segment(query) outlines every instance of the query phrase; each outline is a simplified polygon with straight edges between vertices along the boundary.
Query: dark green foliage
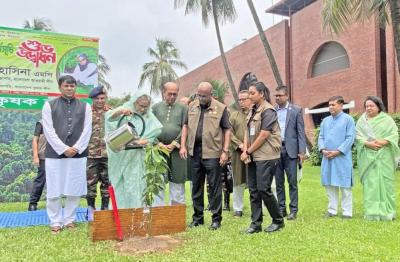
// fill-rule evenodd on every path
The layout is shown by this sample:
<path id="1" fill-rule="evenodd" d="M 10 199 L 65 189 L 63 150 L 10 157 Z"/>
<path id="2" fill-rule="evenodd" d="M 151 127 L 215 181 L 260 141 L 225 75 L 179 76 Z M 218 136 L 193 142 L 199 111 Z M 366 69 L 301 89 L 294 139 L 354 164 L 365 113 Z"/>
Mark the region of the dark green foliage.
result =
<path id="1" fill-rule="evenodd" d="M 213 89 L 212 92 L 213 97 L 219 101 L 219 102 L 224 103 L 224 101 L 225 97 L 228 92 L 229 88 L 227 84 L 228 83 L 223 82 L 219 80 L 205 80 L 211 84 Z"/>
<path id="2" fill-rule="evenodd" d="M 146 187 L 142 195 L 144 207 L 149 211 L 145 216 L 143 222 L 145 223 L 146 233 L 147 236 L 151 235 L 152 215 L 152 205 L 154 201 L 154 197 L 158 195 L 165 187 L 165 179 L 164 175 L 169 171 L 167 160 L 165 156 L 169 156 L 169 151 L 165 148 L 161 147 L 157 145 L 148 145 L 145 150 L 146 154 L 144 163 L 145 165 L 145 174 L 143 178 L 146 180 Z"/>
<path id="3" fill-rule="evenodd" d="M 153 204 L 154 198 L 165 187 L 164 176 L 168 171 L 169 169 L 167 161 L 164 155 L 168 156 L 169 152 L 164 148 L 157 145 L 146 147 L 146 154 L 144 163 L 145 165 L 145 173 L 144 178 L 146 181 L 147 186 L 143 193 L 143 203 L 149 207 Z"/>
<path id="4" fill-rule="evenodd" d="M 400 113 L 398 113 L 390 115 L 392 116 L 398 128 L 398 133 L 400 138 L 400 114 Z M 399 142 L 398 143 L 400 148 L 400 140 L 399 138 Z"/>
<path id="5" fill-rule="evenodd" d="M 114 109 L 121 105 L 130 100 L 131 96 L 129 94 L 121 97 L 110 97 L 107 102 L 108 105 L 111 106 L 112 109 Z"/>
<path id="6" fill-rule="evenodd" d="M 312 148 L 312 150 L 310 152 L 310 156 L 309 160 L 313 166 L 320 166 L 321 164 L 322 159 L 322 155 L 319 151 L 318 146 L 318 138 L 320 131 L 320 127 L 317 127 L 315 130 L 314 135 L 315 133 L 314 145 Z"/>
<path id="7" fill-rule="evenodd" d="M 32 155 L 31 146 L 35 123 L 40 119 L 40 112 L 27 112 L 3 110 L 5 111 L 0 111 L 0 119 L 2 120 L 0 123 L 0 202 L 24 201 L 28 199 L 32 184 L 32 179 L 35 175 L 36 169 L 32 164 Z"/>
<path id="8" fill-rule="evenodd" d="M 310 153 L 310 161 L 313 166 L 321 166 L 322 156 L 318 149 L 318 138 L 320 130 L 318 126 L 315 130 L 315 136 L 314 145 Z M 389 114 L 394 120 L 398 128 L 399 138 L 400 136 L 400 114 L 398 113 L 396 114 Z M 355 144 L 354 144 L 352 148 L 352 153 L 353 165 L 355 169 L 357 166 L 357 156 Z M 360 114 L 351 114 L 356 124 L 360 116 Z M 400 145 L 400 138 L 399 140 L 399 147 Z"/>

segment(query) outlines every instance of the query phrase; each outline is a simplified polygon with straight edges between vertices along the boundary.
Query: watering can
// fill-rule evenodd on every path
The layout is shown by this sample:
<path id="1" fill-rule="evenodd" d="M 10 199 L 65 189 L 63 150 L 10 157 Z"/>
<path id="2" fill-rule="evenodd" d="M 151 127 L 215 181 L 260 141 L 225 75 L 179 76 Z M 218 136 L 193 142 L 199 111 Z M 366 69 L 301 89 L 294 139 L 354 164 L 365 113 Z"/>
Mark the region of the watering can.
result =
<path id="1" fill-rule="evenodd" d="M 145 130 L 145 122 L 142 116 L 137 113 L 133 113 L 132 117 L 137 117 L 141 120 L 142 124 L 142 129 L 139 135 L 137 131 L 135 126 L 130 122 L 125 123 L 121 125 L 122 121 L 126 116 L 121 117 L 117 125 L 117 129 L 112 132 L 105 137 L 106 145 L 114 152 L 118 152 L 122 150 L 126 150 L 142 148 L 144 147 L 135 143 L 135 141 L 139 140 L 143 134 Z"/>

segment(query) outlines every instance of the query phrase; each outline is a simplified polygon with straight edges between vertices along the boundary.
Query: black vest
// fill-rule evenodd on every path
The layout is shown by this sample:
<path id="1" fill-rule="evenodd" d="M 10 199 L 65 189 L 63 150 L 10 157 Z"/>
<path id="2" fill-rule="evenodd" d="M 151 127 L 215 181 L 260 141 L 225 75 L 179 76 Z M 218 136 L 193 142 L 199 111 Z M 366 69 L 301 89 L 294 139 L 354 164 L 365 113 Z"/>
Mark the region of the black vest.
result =
<path id="1" fill-rule="evenodd" d="M 63 97 L 60 97 L 49 102 L 51 109 L 52 116 L 53 126 L 57 135 L 62 142 L 68 146 L 72 147 L 78 140 L 82 134 L 84 126 L 85 119 L 86 103 L 74 98 L 72 99 L 67 99 Z M 58 155 L 48 142 L 46 148 L 46 158 L 67 158 L 64 154 Z M 82 154 L 77 154 L 72 158 L 78 158 L 87 157 L 88 153 L 87 147 Z"/>

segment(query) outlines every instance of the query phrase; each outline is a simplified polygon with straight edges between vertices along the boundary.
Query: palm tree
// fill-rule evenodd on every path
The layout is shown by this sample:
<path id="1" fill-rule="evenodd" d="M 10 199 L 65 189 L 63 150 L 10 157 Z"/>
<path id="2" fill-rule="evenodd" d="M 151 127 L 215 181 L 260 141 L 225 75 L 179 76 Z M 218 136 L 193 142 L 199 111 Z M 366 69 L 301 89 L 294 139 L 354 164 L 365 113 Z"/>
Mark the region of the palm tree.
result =
<path id="1" fill-rule="evenodd" d="M 156 38 L 156 45 L 155 49 L 151 48 L 148 48 L 147 52 L 154 60 L 143 65 L 143 71 L 141 75 L 138 87 L 141 88 L 146 81 L 150 82 L 150 92 L 157 95 L 161 93 L 162 88 L 163 84 L 169 81 L 177 81 L 178 77 L 173 67 L 179 67 L 177 68 L 187 69 L 187 66 L 181 61 L 178 59 L 180 58 L 179 51 L 175 46 L 175 45 L 172 41 L 165 39 Z"/>
<path id="2" fill-rule="evenodd" d="M 283 84 L 279 70 L 276 63 L 275 59 L 268 41 L 266 37 L 263 29 L 258 16 L 252 0 L 247 0 L 248 5 L 255 23 L 258 30 L 259 36 L 262 42 L 270 65 L 275 79 L 278 86 L 283 86 Z"/>
<path id="3" fill-rule="evenodd" d="M 228 21 L 230 22 L 234 22 L 236 18 L 236 11 L 232 0 L 174 0 L 174 9 L 185 6 L 185 14 L 201 12 L 202 20 L 204 26 L 207 27 L 208 26 L 210 17 L 212 17 L 214 22 L 221 57 L 227 78 L 230 88 L 236 104 L 238 104 L 238 96 L 233 80 L 226 58 L 224 50 L 220 32 L 219 23 L 223 24 Z"/>
<path id="4" fill-rule="evenodd" d="M 28 29 L 42 31 L 53 31 L 53 28 L 51 23 L 50 20 L 43 18 L 35 17 L 31 20 L 25 20 L 22 26 L 23 26 L 24 29 Z"/>
<path id="5" fill-rule="evenodd" d="M 333 32 L 338 33 L 344 30 L 349 25 L 354 22 L 367 20 L 375 14 L 379 19 L 381 27 L 390 21 L 391 21 L 393 29 L 394 45 L 395 45 L 399 74 L 400 72 L 400 0 L 349 0 L 345 1 L 339 0 L 324 0 L 322 14 L 324 29 Z"/>
<path id="6" fill-rule="evenodd" d="M 205 80 L 208 82 L 212 85 L 212 91 L 213 97 L 219 101 L 219 102 L 224 103 L 224 99 L 228 90 L 229 89 L 227 84 L 226 83 L 219 80 Z"/>
<path id="7" fill-rule="evenodd" d="M 106 59 L 103 55 L 99 54 L 98 59 L 99 57 L 98 64 L 98 83 L 106 88 L 106 90 L 110 91 L 111 89 L 111 84 L 106 80 L 106 76 L 111 70 L 111 68 Z"/>
<path id="8" fill-rule="evenodd" d="M 25 20 L 23 24 L 23 28 L 26 29 L 36 30 L 41 31 L 54 31 L 51 21 L 45 18 L 40 18 L 36 17 L 31 20 Z M 98 80 L 99 84 L 104 86 L 107 90 L 111 90 L 111 84 L 107 81 L 106 80 L 106 75 L 110 72 L 111 68 L 109 64 L 107 64 L 106 59 L 105 57 L 100 54 L 99 53 L 98 68 Z"/>

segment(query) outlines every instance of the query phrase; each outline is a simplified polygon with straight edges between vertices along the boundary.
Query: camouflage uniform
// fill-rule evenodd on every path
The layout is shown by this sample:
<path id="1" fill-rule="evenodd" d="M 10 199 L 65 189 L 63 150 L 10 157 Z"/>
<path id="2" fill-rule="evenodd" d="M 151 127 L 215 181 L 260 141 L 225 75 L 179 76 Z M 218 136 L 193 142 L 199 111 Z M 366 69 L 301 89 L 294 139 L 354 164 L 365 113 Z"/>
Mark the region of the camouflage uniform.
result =
<path id="1" fill-rule="evenodd" d="M 108 208 L 108 204 L 109 196 L 108 187 L 110 184 L 108 174 L 108 160 L 105 141 L 104 139 L 105 129 L 104 117 L 107 109 L 99 110 L 92 108 L 92 133 L 88 147 L 89 151 L 87 162 L 87 195 L 88 205 L 94 207 L 94 201 L 96 197 L 97 193 L 97 183 L 101 182 L 100 188 L 102 199 L 102 210 Z"/>

